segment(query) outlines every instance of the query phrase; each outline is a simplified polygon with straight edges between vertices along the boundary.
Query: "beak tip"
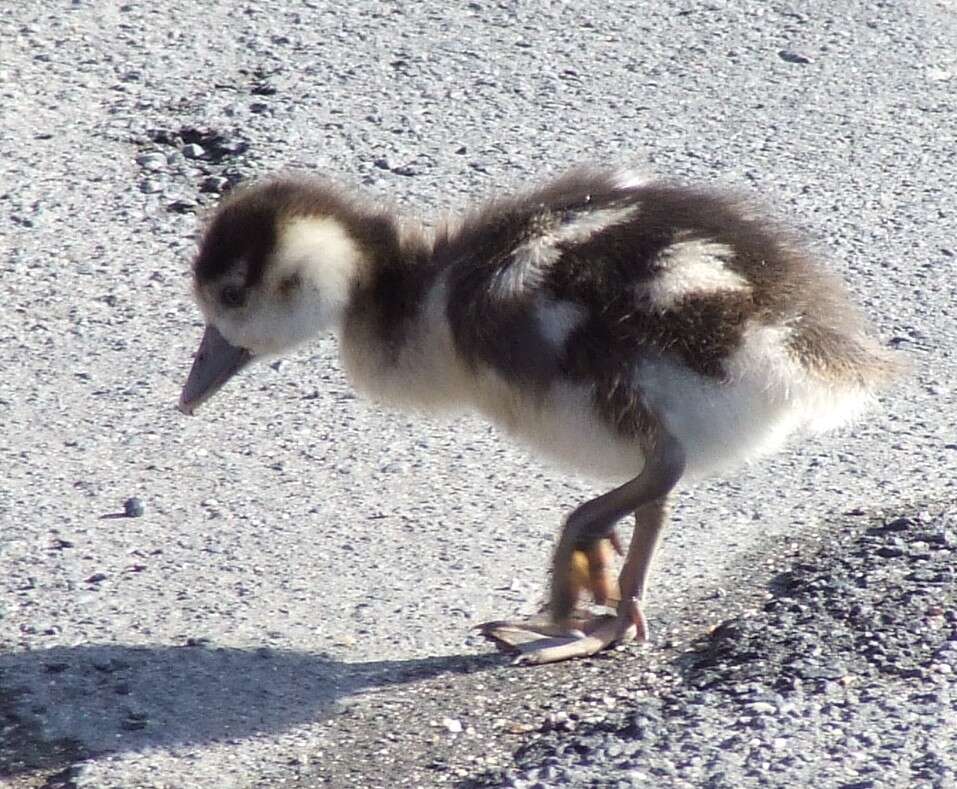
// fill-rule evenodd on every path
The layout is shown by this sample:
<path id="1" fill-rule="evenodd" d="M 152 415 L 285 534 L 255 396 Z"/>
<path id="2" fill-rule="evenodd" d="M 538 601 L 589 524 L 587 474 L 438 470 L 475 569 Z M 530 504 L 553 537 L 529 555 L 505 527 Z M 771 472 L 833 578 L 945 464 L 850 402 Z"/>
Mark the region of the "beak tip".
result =
<path id="1" fill-rule="evenodd" d="M 180 394 L 177 408 L 183 415 L 192 416 L 197 408 L 218 390 L 235 374 L 251 361 L 252 356 L 248 350 L 230 344 L 212 324 L 207 324 L 185 384 Z"/>

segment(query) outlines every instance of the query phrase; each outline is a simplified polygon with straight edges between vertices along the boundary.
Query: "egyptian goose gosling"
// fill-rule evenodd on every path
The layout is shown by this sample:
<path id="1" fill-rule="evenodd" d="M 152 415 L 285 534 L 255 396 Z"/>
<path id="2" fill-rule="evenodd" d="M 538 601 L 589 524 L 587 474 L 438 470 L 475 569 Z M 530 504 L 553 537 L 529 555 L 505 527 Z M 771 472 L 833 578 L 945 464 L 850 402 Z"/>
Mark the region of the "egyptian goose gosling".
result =
<path id="1" fill-rule="evenodd" d="M 250 361 L 287 351 L 321 332 L 336 332 L 345 369 L 355 387 L 384 402 L 424 409 L 474 409 L 548 456 L 614 482 L 614 490 L 582 504 L 568 516 L 555 551 L 547 617 L 518 622 L 491 622 L 481 628 L 484 634 L 531 664 L 594 654 L 612 644 L 649 635 L 641 605 L 670 495 L 680 480 L 723 470 L 777 448 L 792 433 L 831 429 L 860 413 L 895 372 L 895 359 L 868 336 L 868 326 L 849 302 L 840 281 L 816 262 L 793 238 L 742 199 L 707 190 L 638 179 L 627 172 L 576 170 L 527 194 L 493 202 L 431 235 L 312 177 L 279 177 L 242 189 L 225 200 L 208 226 L 193 268 L 195 296 L 208 323 L 178 406 L 187 415 Z M 618 580 L 611 575 L 616 522 L 634 512 L 637 524 Z M 584 588 L 601 604 L 614 604 L 616 613 L 591 616 L 577 607 Z"/>

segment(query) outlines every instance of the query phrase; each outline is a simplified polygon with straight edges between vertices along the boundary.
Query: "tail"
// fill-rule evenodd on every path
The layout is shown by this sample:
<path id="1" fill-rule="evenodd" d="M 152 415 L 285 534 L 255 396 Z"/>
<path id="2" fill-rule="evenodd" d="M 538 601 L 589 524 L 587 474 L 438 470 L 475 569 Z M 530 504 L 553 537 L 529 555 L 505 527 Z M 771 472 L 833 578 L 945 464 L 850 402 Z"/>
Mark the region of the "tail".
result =
<path id="1" fill-rule="evenodd" d="M 804 331 L 792 338 L 792 349 L 813 384 L 815 405 L 809 414 L 807 425 L 814 433 L 832 429 L 854 420 L 877 405 L 878 396 L 889 388 L 910 368 L 903 355 L 883 347 L 873 338 L 862 333 L 853 335 L 817 333 Z"/>

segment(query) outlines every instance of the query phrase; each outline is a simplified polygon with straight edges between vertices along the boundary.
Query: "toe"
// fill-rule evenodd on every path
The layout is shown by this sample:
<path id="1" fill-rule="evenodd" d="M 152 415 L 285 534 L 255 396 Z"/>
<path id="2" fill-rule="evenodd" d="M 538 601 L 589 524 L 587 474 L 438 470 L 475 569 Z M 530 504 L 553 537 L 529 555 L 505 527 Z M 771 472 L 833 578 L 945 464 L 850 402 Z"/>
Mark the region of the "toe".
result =
<path id="1" fill-rule="evenodd" d="M 629 623 L 628 631 L 632 635 L 626 640 L 636 640 L 640 642 L 646 642 L 649 638 L 649 627 L 639 599 L 634 597 L 622 601 L 619 607 L 620 617 Z"/>
<path id="2" fill-rule="evenodd" d="M 620 598 L 620 593 L 617 578 L 614 569 L 614 545 L 610 540 L 604 539 L 596 542 L 588 548 L 586 552 L 588 563 L 588 586 L 591 591 L 597 605 L 605 605 L 610 602 L 617 603 Z"/>
<path id="3" fill-rule="evenodd" d="M 506 620 L 491 621 L 480 625 L 475 629 L 479 634 L 492 641 L 500 648 L 506 651 L 510 651 L 531 643 L 545 640 L 550 638 L 577 637 L 584 635 L 582 628 L 588 621 L 582 612 L 575 611 L 570 619 L 561 624 L 556 624 L 545 612 L 527 619 L 514 621 Z"/>
<path id="4" fill-rule="evenodd" d="M 479 630 L 480 634 L 494 643 L 504 651 L 512 651 L 520 648 L 527 644 L 540 641 L 553 634 L 545 633 L 540 630 L 522 626 L 517 624 L 505 622 L 496 623 L 492 622 L 482 626 Z"/>
<path id="5" fill-rule="evenodd" d="M 540 665 L 578 658 L 588 657 L 596 654 L 609 646 L 617 640 L 618 625 L 616 617 L 607 616 L 597 618 L 594 625 L 590 626 L 587 633 L 582 633 L 576 637 L 568 636 L 546 639 L 527 643 L 520 648 L 515 663 L 526 665 Z"/>

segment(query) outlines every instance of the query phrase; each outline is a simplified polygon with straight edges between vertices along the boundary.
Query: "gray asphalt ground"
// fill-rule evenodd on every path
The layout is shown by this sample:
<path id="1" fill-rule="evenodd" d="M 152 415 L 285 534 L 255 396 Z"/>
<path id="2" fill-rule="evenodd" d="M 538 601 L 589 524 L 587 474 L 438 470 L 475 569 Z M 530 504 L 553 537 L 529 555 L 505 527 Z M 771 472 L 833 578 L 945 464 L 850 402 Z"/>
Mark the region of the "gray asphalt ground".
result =
<path id="1" fill-rule="evenodd" d="M 0 460 L 0 784 L 15 787 L 209 787 L 441 785 L 724 786 L 955 786 L 955 548 L 957 321 L 957 12 L 952 2 L 681 2 L 627 4 L 294 2 L 24 2 L 0 5 Z M 481 621 L 535 610 L 543 594 L 546 562 L 564 512 L 601 489 L 543 465 L 475 418 L 443 422 L 383 411 L 354 397 L 339 370 L 334 340 L 323 340 L 282 363 L 249 370 L 191 420 L 173 408 L 202 328 L 188 291 L 188 268 L 203 217 L 232 182 L 286 168 L 319 170 L 412 212 L 438 216 L 585 161 L 627 164 L 658 174 L 751 192 L 806 233 L 843 276 L 885 340 L 908 356 L 912 368 L 875 414 L 849 430 L 794 446 L 768 462 L 682 491 L 652 584 L 653 643 L 566 665 L 518 670 L 467 633 Z M 142 504 L 141 516 L 123 516 L 131 497 Z"/>

